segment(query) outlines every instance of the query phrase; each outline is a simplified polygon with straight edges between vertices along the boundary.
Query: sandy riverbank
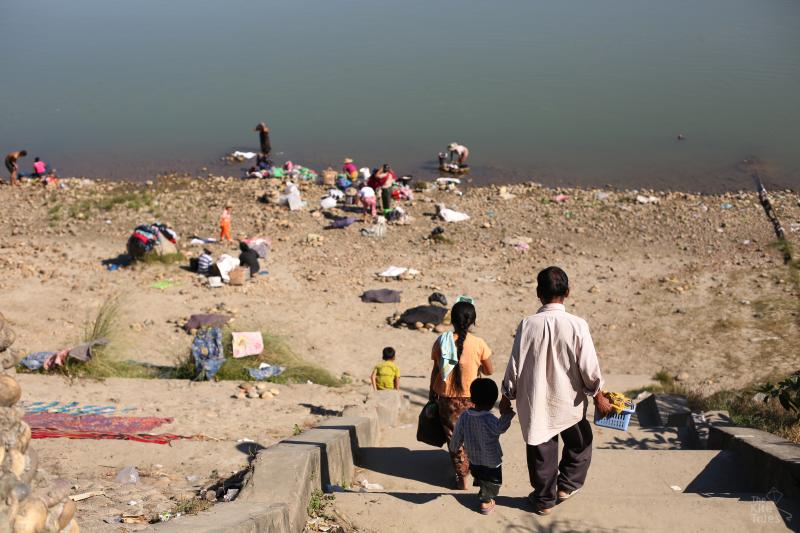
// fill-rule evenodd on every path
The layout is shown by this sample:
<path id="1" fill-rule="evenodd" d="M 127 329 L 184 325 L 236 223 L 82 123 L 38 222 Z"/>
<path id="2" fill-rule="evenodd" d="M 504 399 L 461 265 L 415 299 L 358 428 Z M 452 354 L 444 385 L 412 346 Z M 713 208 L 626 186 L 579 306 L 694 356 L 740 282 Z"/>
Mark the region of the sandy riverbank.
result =
<path id="1" fill-rule="evenodd" d="M 191 486 L 176 481 L 193 474 L 207 480 L 212 470 L 233 472 L 247 465 L 247 455 L 236 450 L 236 440 L 245 436 L 265 445 L 291 433 L 293 424 L 313 423 L 312 406 L 335 410 L 364 398 L 365 381 L 383 346 L 395 346 L 399 365 L 406 376 L 429 373 L 429 351 L 435 335 L 387 326 L 386 316 L 424 302 L 434 289 L 452 299 L 461 293 L 475 297 L 479 316 L 476 331 L 494 350 L 497 367 L 504 368 L 518 319 L 537 310 L 534 275 L 542 267 L 557 263 L 569 273 L 573 289 L 569 310 L 588 319 L 606 372 L 648 374 L 664 369 L 684 376 L 688 385 L 710 392 L 796 369 L 799 292 L 773 243 L 775 239 L 754 193 L 737 193 L 709 196 L 638 191 L 659 201 L 640 205 L 631 191 L 610 191 L 599 200 L 595 190 L 549 189 L 530 184 L 510 186 L 511 199 L 501 199 L 497 187 L 468 188 L 463 196 L 436 189 L 402 205 L 414 219 L 409 225 L 391 226 L 383 239 L 360 236 L 361 222 L 343 230 L 324 230 L 327 220 L 315 208 L 324 189 L 310 185 L 302 191 L 312 209 L 296 212 L 256 201 L 269 187 L 266 181 L 161 179 L 154 184 L 70 182 L 67 190 L 1 187 L 0 309 L 17 332 L 16 349 L 24 352 L 55 349 L 80 339 L 83 324 L 109 294 L 121 294 L 123 331 L 109 351 L 117 358 L 169 365 L 186 354 L 192 337 L 176 329 L 175 321 L 222 304 L 239 310 L 235 324 L 243 329 L 262 328 L 283 336 L 298 354 L 337 374 L 350 373 L 356 381 L 343 389 L 324 390 L 314 385 L 284 386 L 278 403 L 232 399 L 235 384 L 191 384 L 169 381 L 68 381 L 61 377 L 21 376 L 24 401 L 118 402 L 139 408 L 135 414 L 176 418 L 164 431 L 200 433 L 222 440 L 163 446 L 117 442 L 42 440 L 34 442 L 47 472 L 72 479 L 81 492 L 97 485 L 109 490 L 109 499 L 92 498 L 78 505 L 86 530 L 102 530 L 103 519 L 127 504 L 128 493 L 111 485 L 110 474 L 133 458 L 144 469 L 160 463 L 177 491 L 160 490 L 155 475 L 142 487 L 152 491 L 149 512 Z M 233 202 L 233 235 L 267 235 L 274 241 L 266 278 L 242 287 L 207 288 L 196 275 L 174 266 L 151 265 L 108 272 L 100 263 L 124 252 L 125 239 L 136 224 L 158 220 L 171 224 L 185 241 L 193 234 L 214 236 L 223 203 Z M 787 228 L 800 223 L 800 205 L 797 193 L 773 193 L 774 206 Z M 363 290 L 383 287 L 403 290 L 402 304 L 363 304 L 358 297 Z M 374 275 L 392 264 L 421 270 L 417 280 L 381 282 Z M 436 201 L 469 214 L 469 221 L 449 224 L 431 219 Z M 501 242 L 508 237 L 531 237 L 530 249 L 524 252 Z M 448 242 L 438 243 L 426 238 L 435 226 L 444 226 Z M 150 288 L 155 281 L 167 278 L 175 283 L 165 290 Z M 551 201 L 558 193 L 570 196 L 564 204 Z M 323 236 L 321 242 L 307 243 L 309 233 Z M 215 245 L 215 252 L 230 251 L 232 246 Z M 797 243 L 800 232 L 789 232 L 789 238 Z"/>

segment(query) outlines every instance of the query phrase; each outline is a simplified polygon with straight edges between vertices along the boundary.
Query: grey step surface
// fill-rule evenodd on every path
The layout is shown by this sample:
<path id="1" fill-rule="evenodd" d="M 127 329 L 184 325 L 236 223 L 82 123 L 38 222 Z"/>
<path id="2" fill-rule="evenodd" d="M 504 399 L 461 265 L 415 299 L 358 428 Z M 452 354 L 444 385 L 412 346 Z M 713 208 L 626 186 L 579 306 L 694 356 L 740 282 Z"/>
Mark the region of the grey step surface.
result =
<path id="1" fill-rule="evenodd" d="M 361 531 L 388 532 L 494 531 L 515 532 L 542 531 L 654 531 L 659 532 L 724 531 L 728 532 L 783 531 L 797 526 L 798 511 L 785 501 L 774 502 L 775 496 L 753 491 L 738 467 L 739 461 L 735 452 L 681 449 L 682 437 L 677 427 L 642 428 L 634 424 L 625 432 L 592 426 L 594 434 L 594 454 L 586 485 L 574 498 L 557 506 L 550 517 L 534 516 L 526 498 L 530 491 L 523 438 L 517 421 L 501 439 L 504 451 L 504 483 L 494 512 L 486 517 L 477 513 L 477 489 L 452 491 L 452 472 L 447 452 L 415 442 L 415 410 L 402 417 L 408 422 L 382 434 L 380 447 L 362 448 L 356 478 L 381 485 L 383 489 L 376 492 L 345 492 L 336 494 L 335 507 Z M 608 376 L 607 390 L 623 391 L 646 385 L 649 379 L 643 376 Z"/>

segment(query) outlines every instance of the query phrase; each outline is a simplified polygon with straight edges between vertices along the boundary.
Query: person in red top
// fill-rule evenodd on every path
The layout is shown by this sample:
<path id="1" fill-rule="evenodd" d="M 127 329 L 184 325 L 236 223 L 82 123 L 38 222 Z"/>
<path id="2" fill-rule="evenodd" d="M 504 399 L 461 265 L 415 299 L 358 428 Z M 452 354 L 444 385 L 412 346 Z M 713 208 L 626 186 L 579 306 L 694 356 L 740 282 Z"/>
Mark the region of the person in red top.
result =
<path id="1" fill-rule="evenodd" d="M 375 189 L 376 195 L 380 192 L 382 208 L 385 212 L 391 209 L 392 187 L 397 179 L 397 175 L 388 164 L 384 164 L 381 169 L 375 171 L 368 181 L 367 185 Z"/>

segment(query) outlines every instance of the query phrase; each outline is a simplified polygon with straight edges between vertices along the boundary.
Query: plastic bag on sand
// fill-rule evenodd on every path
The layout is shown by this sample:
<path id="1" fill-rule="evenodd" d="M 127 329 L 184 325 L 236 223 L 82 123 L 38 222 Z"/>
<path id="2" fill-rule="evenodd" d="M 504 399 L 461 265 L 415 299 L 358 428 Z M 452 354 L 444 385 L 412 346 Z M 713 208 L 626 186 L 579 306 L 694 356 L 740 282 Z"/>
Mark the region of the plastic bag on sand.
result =
<path id="1" fill-rule="evenodd" d="M 385 489 L 382 485 L 375 483 L 369 483 L 365 478 L 360 484 L 363 490 L 368 492 L 371 491 L 381 491 Z"/>
<path id="2" fill-rule="evenodd" d="M 440 204 L 437 206 L 438 210 L 438 214 L 441 219 L 449 223 L 454 222 L 458 222 L 468 220 L 470 217 L 465 213 L 459 212 L 445 207 L 444 204 Z"/>
<path id="3" fill-rule="evenodd" d="M 133 466 L 127 466 L 119 471 L 115 478 L 115 482 L 122 484 L 135 484 L 139 482 L 140 478 L 138 470 Z"/>
<path id="4" fill-rule="evenodd" d="M 230 279 L 229 275 L 232 270 L 240 265 L 239 259 L 226 254 L 222 254 L 216 263 L 220 273 L 220 275 L 224 281 L 228 282 Z"/>
<path id="5" fill-rule="evenodd" d="M 320 203 L 320 207 L 323 209 L 330 209 L 335 208 L 337 204 L 337 200 L 335 198 L 328 196 L 330 197 L 323 198 Z"/>

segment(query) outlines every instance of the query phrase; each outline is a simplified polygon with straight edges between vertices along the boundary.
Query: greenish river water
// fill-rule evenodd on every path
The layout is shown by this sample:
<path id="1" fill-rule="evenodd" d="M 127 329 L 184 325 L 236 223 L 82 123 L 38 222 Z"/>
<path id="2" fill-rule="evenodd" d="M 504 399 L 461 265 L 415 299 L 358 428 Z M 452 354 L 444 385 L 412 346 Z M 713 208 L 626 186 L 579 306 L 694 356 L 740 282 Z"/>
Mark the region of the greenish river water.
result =
<path id="1" fill-rule="evenodd" d="M 270 125 L 275 158 L 316 166 L 337 165 L 349 155 L 361 166 L 390 162 L 396 170 L 423 178 L 435 177 L 435 154 L 453 140 L 470 146 L 474 181 L 533 180 L 551 184 L 642 186 L 710 191 L 751 187 L 749 177 L 735 165 L 745 157 L 759 157 L 768 184 L 800 188 L 800 3 L 796 0 L 573 0 L 441 1 L 309 0 L 278 1 L 234 0 L 1 0 L 0 11 L 0 152 L 26 148 L 32 156 L 22 164 L 27 169 L 36 155 L 53 164 L 62 174 L 141 178 L 162 170 L 196 170 L 212 165 L 228 150 L 257 148 L 253 127 L 263 119 Z M 228 167 L 227 174 L 239 174 L 239 167 Z"/>

